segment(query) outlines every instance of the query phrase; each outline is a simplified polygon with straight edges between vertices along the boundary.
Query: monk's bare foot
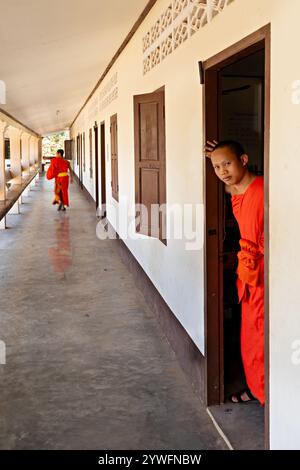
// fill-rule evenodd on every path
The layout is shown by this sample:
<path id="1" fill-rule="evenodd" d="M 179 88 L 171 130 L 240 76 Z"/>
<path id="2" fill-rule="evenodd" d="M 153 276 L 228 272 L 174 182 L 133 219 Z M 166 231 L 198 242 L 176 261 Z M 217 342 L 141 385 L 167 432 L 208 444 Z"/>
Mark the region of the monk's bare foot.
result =
<path id="1" fill-rule="evenodd" d="M 252 395 L 251 391 L 247 388 L 237 393 L 231 395 L 230 399 L 232 403 L 245 403 L 247 402 L 256 400 L 256 398 Z"/>

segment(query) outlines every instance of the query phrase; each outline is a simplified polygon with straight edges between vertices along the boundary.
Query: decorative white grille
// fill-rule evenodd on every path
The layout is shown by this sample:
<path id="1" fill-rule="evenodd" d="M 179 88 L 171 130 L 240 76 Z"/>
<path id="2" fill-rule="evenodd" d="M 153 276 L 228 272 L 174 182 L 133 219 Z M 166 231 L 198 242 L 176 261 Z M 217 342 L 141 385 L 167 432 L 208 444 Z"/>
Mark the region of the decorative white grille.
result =
<path id="1" fill-rule="evenodd" d="M 178 27 L 174 29 L 174 48 L 176 48 L 180 46 L 188 37 L 189 30 L 188 29 L 188 18 L 185 18 L 178 26 Z"/>
<path id="2" fill-rule="evenodd" d="M 143 38 L 143 51 L 144 55 L 143 62 L 143 73 L 146 74 L 168 56 L 190 37 L 197 32 L 208 23 L 210 23 L 216 15 L 220 14 L 228 4 L 232 3 L 235 0 L 173 0 Z"/>
<path id="3" fill-rule="evenodd" d="M 143 68 L 144 74 L 145 74 L 151 70 L 151 58 L 149 54 L 144 60 L 143 63 Z"/>
<path id="4" fill-rule="evenodd" d="M 152 44 L 160 37 L 161 31 L 161 26 L 160 21 L 159 19 L 151 29 L 150 37 L 151 43 Z"/>
<path id="5" fill-rule="evenodd" d="M 100 91 L 99 98 L 100 101 L 107 95 L 118 82 L 118 76 L 117 71 L 111 78 L 102 90 Z"/>
<path id="6" fill-rule="evenodd" d="M 110 103 L 118 98 L 118 76 L 117 71 L 111 78 L 104 88 L 100 91 L 99 98 L 99 109 L 102 110 L 107 107 Z"/>
<path id="7" fill-rule="evenodd" d="M 171 26 L 173 19 L 173 11 L 172 4 L 170 4 L 163 14 L 161 16 L 161 32 L 163 32 L 168 28 Z"/>
<path id="8" fill-rule="evenodd" d="M 117 99 L 118 97 L 118 87 L 116 87 L 111 91 L 113 92 L 109 93 L 101 102 L 100 105 L 100 110 L 102 110 L 108 106 L 113 101 Z"/>
<path id="9" fill-rule="evenodd" d="M 152 52 L 151 57 L 151 66 L 153 67 L 158 64 L 160 63 L 161 59 L 160 47 L 158 47 Z"/>
<path id="10" fill-rule="evenodd" d="M 173 16 L 174 20 L 186 7 L 187 9 L 188 3 L 189 5 L 189 0 L 174 0 L 173 5 Z"/>
<path id="11" fill-rule="evenodd" d="M 173 52 L 173 34 L 171 33 L 167 38 L 162 41 L 161 48 L 161 59 L 164 60 L 167 56 Z"/>

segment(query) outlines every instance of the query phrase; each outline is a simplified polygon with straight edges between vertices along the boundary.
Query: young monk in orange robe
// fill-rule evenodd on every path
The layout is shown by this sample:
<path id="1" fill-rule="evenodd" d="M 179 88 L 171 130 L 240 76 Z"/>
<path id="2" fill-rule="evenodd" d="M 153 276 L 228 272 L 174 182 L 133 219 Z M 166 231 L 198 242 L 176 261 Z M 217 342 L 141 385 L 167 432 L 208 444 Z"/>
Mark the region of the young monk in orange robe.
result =
<path id="1" fill-rule="evenodd" d="M 66 210 L 65 206 L 69 206 L 68 188 L 69 184 L 69 172 L 71 179 L 71 184 L 73 181 L 72 174 L 69 162 L 63 158 L 64 154 L 64 150 L 58 150 L 55 158 L 51 160 L 50 166 L 47 171 L 46 176 L 48 180 L 55 178 L 55 187 L 54 191 L 55 195 L 53 202 L 53 204 L 59 204 L 58 210 Z"/>
<path id="2" fill-rule="evenodd" d="M 242 309 L 241 338 L 241 351 L 245 374 L 248 388 L 231 396 L 231 402 L 245 402 L 257 398 L 263 406 L 265 401 L 264 386 L 264 182 L 263 177 L 259 177 L 251 173 L 248 168 L 248 157 L 240 144 L 233 141 L 224 141 L 217 144 L 215 140 L 213 143 L 208 142 L 206 150 L 211 159 L 212 164 L 216 174 L 226 185 L 226 191 L 231 193 L 233 212 L 239 226 L 241 238 L 240 243 L 241 250 L 238 254 L 237 283 L 238 294 Z"/>

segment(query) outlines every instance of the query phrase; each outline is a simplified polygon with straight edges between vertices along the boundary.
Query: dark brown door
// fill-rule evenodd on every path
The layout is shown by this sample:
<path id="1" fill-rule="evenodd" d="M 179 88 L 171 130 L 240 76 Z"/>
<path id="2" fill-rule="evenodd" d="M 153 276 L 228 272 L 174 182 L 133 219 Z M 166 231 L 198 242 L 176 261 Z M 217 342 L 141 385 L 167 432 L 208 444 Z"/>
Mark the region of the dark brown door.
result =
<path id="1" fill-rule="evenodd" d="M 224 188 L 215 175 L 210 160 L 206 158 L 205 165 L 205 194 L 206 216 L 205 251 L 205 292 L 206 330 L 207 404 L 212 405 L 224 402 L 224 312 L 223 286 L 224 282 L 223 245 L 225 229 L 224 222 Z M 269 313 L 268 290 L 269 280 L 268 276 L 269 266 L 269 221 L 268 208 L 269 186 L 269 160 L 270 96 L 270 28 L 266 26 L 233 46 L 208 60 L 204 64 L 205 84 L 204 88 L 205 134 L 205 140 L 222 139 L 222 130 L 220 116 L 220 73 L 226 67 L 258 51 L 264 50 L 265 64 L 264 93 L 264 161 L 265 197 L 265 333 L 266 404 L 266 436 L 268 436 L 268 383 L 269 379 L 268 370 L 269 357 L 268 342 L 268 323 Z"/>
<path id="2" fill-rule="evenodd" d="M 70 161 L 72 160 L 72 140 L 65 140 L 64 142 L 65 158 Z"/>
<path id="3" fill-rule="evenodd" d="M 78 168 L 78 172 L 79 170 L 79 161 L 80 145 L 80 137 L 78 134 L 76 141 L 76 161 Z"/>
<path id="4" fill-rule="evenodd" d="M 146 235 L 155 237 L 165 241 L 165 214 L 158 209 L 166 203 L 166 166 L 165 143 L 165 123 L 164 112 L 165 100 L 164 89 L 150 94 L 134 96 L 135 143 L 135 190 L 136 204 L 141 205 L 139 213 L 139 223 L 136 228 L 138 232 Z"/>
<path id="5" fill-rule="evenodd" d="M 99 150 L 98 128 L 98 126 L 96 122 L 94 128 L 95 149 L 95 196 L 96 206 L 96 210 L 98 210 L 99 204 L 99 163 L 98 159 L 99 153 L 98 148 Z"/>
<path id="6" fill-rule="evenodd" d="M 80 182 L 80 186 L 82 190 L 83 188 L 83 137 L 81 133 L 80 138 L 80 151 L 79 155 L 80 161 L 79 159 L 80 164 L 79 166 L 80 178 L 79 176 Z"/>
<path id="7" fill-rule="evenodd" d="M 105 141 L 105 122 L 101 123 L 101 196 L 102 208 L 101 215 L 102 217 L 106 217 L 106 211 L 105 207 L 106 203 L 106 162 Z"/>
<path id="8" fill-rule="evenodd" d="M 90 128 L 89 131 L 89 169 L 90 179 L 94 178 L 93 177 L 93 164 L 92 160 L 93 156 L 93 145 L 92 128 Z"/>
<path id="9" fill-rule="evenodd" d="M 111 178 L 112 196 L 115 200 L 119 201 L 119 192 L 118 169 L 118 133 L 117 114 L 111 117 L 110 127 L 111 139 Z"/>

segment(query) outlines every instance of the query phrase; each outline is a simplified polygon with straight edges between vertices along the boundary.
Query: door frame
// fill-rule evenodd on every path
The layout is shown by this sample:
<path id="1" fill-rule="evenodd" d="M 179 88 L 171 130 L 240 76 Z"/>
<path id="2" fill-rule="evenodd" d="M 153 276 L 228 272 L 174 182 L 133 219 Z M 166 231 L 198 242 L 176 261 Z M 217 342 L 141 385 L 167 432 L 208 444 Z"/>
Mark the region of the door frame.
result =
<path id="1" fill-rule="evenodd" d="M 93 128 L 94 130 L 94 136 L 95 152 L 94 156 L 95 160 L 95 197 L 96 211 L 98 210 L 99 204 L 99 159 L 98 161 L 99 153 L 99 144 L 98 125 L 96 121 L 95 120 L 95 124 Z"/>
<path id="2" fill-rule="evenodd" d="M 79 141 L 80 151 L 79 153 L 80 157 L 80 167 L 79 171 L 80 177 L 80 186 L 83 191 L 83 136 L 81 132 Z"/>
<path id="3" fill-rule="evenodd" d="M 101 166 L 101 206 L 102 204 L 101 211 L 101 217 L 104 218 L 106 217 L 106 207 L 103 211 L 103 206 L 107 205 L 106 204 L 106 152 L 105 125 L 105 121 L 100 122 L 100 144 Z"/>
<path id="4" fill-rule="evenodd" d="M 204 81 L 203 94 L 203 131 L 204 141 L 218 138 L 218 79 L 218 71 L 228 65 L 261 49 L 265 49 L 265 87 L 264 104 L 265 108 L 264 135 L 264 214 L 265 252 L 264 257 L 265 267 L 264 271 L 265 291 L 264 307 L 265 315 L 264 325 L 265 333 L 265 448 L 269 449 L 269 159 L 270 137 L 270 64 L 271 28 L 268 24 L 219 53 L 203 62 Z M 206 369 L 205 373 L 206 385 L 206 402 L 208 406 L 221 403 L 224 395 L 224 346 L 223 341 L 222 288 L 221 261 L 219 256 L 221 239 L 220 232 L 222 228 L 220 221 L 220 200 L 223 194 L 222 182 L 217 181 L 209 160 L 205 158 L 204 171 L 205 230 L 205 317 Z"/>

